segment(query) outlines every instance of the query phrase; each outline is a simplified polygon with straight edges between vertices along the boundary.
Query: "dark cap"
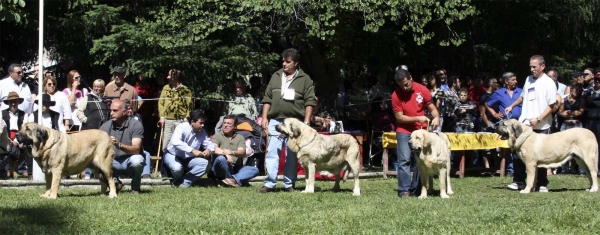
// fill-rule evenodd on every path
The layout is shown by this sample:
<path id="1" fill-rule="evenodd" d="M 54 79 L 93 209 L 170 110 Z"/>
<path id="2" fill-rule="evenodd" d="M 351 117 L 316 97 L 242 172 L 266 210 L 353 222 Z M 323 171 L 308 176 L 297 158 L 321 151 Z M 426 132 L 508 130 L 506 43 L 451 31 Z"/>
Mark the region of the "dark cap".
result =
<path id="1" fill-rule="evenodd" d="M 120 66 L 118 66 L 113 69 L 113 73 L 120 73 L 125 74 L 126 72 L 125 68 Z"/>
<path id="2" fill-rule="evenodd" d="M 573 78 L 577 78 L 581 76 L 584 76 L 583 72 L 579 71 L 574 71 L 572 77 Z"/>

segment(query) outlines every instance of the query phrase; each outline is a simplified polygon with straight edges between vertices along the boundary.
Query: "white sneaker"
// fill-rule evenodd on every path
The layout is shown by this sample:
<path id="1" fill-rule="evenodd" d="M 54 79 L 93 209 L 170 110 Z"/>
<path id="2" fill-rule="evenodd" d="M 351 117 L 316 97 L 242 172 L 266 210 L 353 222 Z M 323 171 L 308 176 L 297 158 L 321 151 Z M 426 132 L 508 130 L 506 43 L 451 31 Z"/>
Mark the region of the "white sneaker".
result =
<path id="1" fill-rule="evenodd" d="M 548 191 L 547 187 L 541 186 L 540 186 L 538 191 L 542 193 L 547 193 Z"/>
<path id="2" fill-rule="evenodd" d="M 85 180 L 89 180 L 91 177 L 89 175 L 85 175 L 84 178 Z"/>
<path id="3" fill-rule="evenodd" d="M 512 183 L 506 186 L 510 189 L 513 190 L 518 190 L 518 184 L 515 182 Z"/>

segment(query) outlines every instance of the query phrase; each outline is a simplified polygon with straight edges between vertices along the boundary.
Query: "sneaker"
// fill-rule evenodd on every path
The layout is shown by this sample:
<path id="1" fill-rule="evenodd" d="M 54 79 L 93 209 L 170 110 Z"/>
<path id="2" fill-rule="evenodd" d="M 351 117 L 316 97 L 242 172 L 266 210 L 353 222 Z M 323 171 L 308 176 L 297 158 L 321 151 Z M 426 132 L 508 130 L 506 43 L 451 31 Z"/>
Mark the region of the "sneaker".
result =
<path id="1" fill-rule="evenodd" d="M 523 183 L 512 182 L 511 184 L 507 185 L 507 189 L 508 188 L 512 190 L 523 190 L 525 188 L 525 184 Z"/>
<path id="2" fill-rule="evenodd" d="M 89 175 L 85 175 L 84 178 L 86 180 L 90 180 L 91 178 L 91 176 Z"/>
<path id="3" fill-rule="evenodd" d="M 403 192 L 402 194 L 401 192 L 398 196 L 402 198 L 409 198 L 410 197 L 410 193 L 408 192 Z"/>
<path id="4" fill-rule="evenodd" d="M 542 193 L 547 193 L 548 191 L 547 187 L 543 186 L 540 186 L 538 191 Z"/>

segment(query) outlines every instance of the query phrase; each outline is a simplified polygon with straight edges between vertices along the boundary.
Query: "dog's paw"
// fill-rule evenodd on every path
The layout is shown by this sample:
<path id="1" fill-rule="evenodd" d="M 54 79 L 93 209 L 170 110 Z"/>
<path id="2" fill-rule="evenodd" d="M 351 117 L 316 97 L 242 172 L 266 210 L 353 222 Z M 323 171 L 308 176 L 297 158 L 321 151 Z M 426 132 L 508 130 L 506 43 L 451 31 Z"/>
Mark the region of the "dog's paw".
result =
<path id="1" fill-rule="evenodd" d="M 441 198 L 450 198 L 449 195 L 445 194 L 441 195 Z"/>
<path id="2" fill-rule="evenodd" d="M 314 190 L 304 190 L 302 191 L 300 192 L 302 193 L 314 193 Z"/>
<path id="3" fill-rule="evenodd" d="M 520 190 L 520 193 L 523 194 L 529 194 L 530 192 L 530 190 L 522 189 L 524 190 Z"/>
<path id="4" fill-rule="evenodd" d="M 596 188 L 591 187 L 593 188 L 587 189 L 587 191 L 592 192 L 597 192 L 598 190 L 597 186 Z"/>
<path id="5" fill-rule="evenodd" d="M 361 192 L 360 194 L 360 189 L 354 189 L 353 192 L 353 196 L 360 196 Z"/>
<path id="6" fill-rule="evenodd" d="M 447 195 L 451 195 L 454 194 L 452 190 L 448 190 L 447 193 Z"/>
<path id="7" fill-rule="evenodd" d="M 421 195 L 417 198 L 422 199 L 424 199 L 428 197 L 427 195 Z"/>
<path id="8" fill-rule="evenodd" d="M 116 193 L 112 194 L 112 193 L 107 196 L 112 199 L 112 198 L 116 198 L 117 196 L 117 194 Z"/>

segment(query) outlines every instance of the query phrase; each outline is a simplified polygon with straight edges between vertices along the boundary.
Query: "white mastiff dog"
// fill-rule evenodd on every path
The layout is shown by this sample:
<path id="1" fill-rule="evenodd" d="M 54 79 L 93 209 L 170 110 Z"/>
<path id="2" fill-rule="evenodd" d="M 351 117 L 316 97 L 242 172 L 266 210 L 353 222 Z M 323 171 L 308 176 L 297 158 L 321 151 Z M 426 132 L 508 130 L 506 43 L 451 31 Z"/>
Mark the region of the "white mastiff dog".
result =
<path id="1" fill-rule="evenodd" d="M 440 196 L 443 198 L 449 198 L 449 195 L 453 194 L 450 182 L 450 171 L 451 167 L 450 154 L 450 143 L 448 137 L 443 133 L 432 133 L 425 130 L 417 130 L 412 133 L 409 141 L 409 145 L 412 150 L 416 151 L 416 155 L 422 188 L 420 198 L 427 198 L 427 195 L 433 191 L 433 175 L 439 175 L 440 187 Z"/>
<path id="2" fill-rule="evenodd" d="M 585 172 L 591 186 L 589 192 L 596 192 L 598 189 L 597 177 L 598 167 L 598 145 L 594 134 L 589 130 L 582 128 L 574 128 L 549 135 L 535 133 L 532 128 L 516 120 L 511 119 L 500 122 L 497 131 L 501 139 L 508 140 L 508 144 L 510 148 L 514 149 L 526 166 L 527 176 L 526 188 L 520 191 L 522 193 L 530 193 L 536 180 L 536 175 L 537 167 L 552 168 L 559 167 L 568 161 L 573 158 L 577 163 Z"/>
<path id="3" fill-rule="evenodd" d="M 305 170 L 306 180 L 306 189 L 302 192 L 309 193 L 314 193 L 315 172 L 320 171 L 329 171 L 335 175 L 335 180 L 334 191 L 339 191 L 340 172 L 348 166 L 351 168 L 354 178 L 354 183 L 353 196 L 360 196 L 359 175 L 360 159 L 358 142 L 351 135 L 345 134 L 338 134 L 329 136 L 318 134 L 317 131 L 295 118 L 286 118 L 281 124 L 276 127 L 276 130 L 289 137 L 288 144 L 290 150 L 297 153 L 298 160 L 303 166 Z M 344 181 L 349 173 L 347 170 L 344 176 Z"/>

